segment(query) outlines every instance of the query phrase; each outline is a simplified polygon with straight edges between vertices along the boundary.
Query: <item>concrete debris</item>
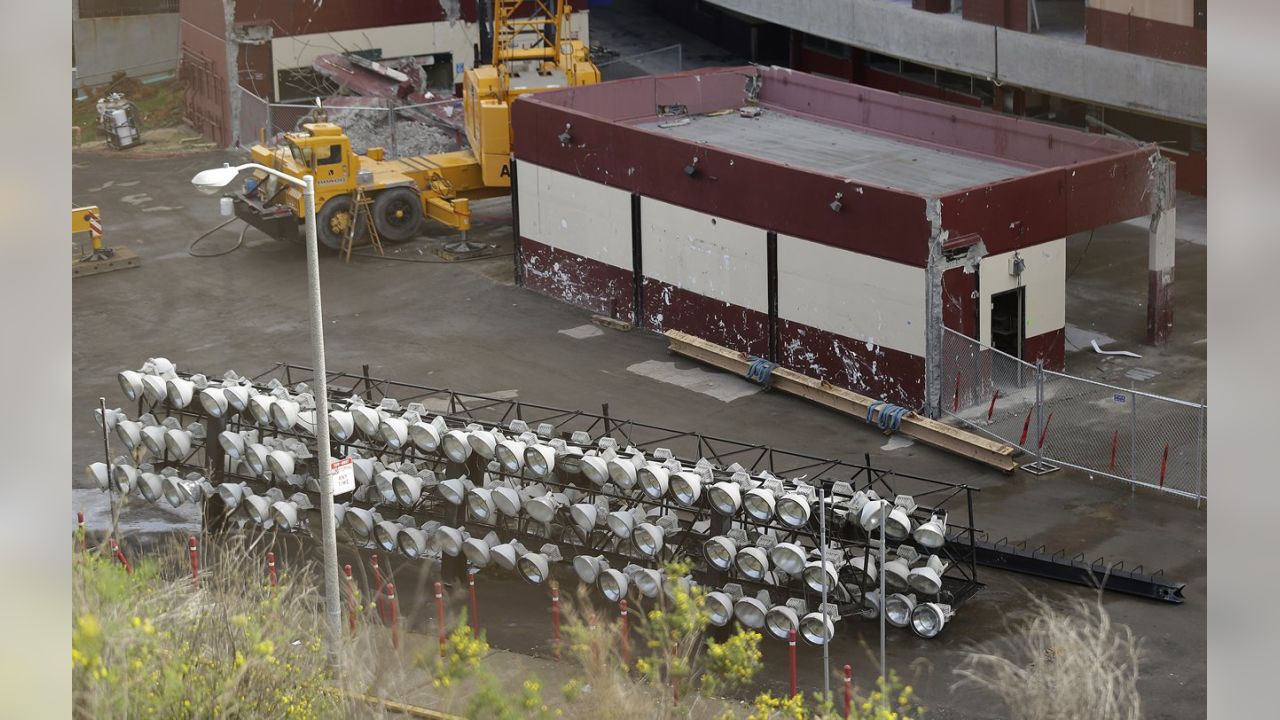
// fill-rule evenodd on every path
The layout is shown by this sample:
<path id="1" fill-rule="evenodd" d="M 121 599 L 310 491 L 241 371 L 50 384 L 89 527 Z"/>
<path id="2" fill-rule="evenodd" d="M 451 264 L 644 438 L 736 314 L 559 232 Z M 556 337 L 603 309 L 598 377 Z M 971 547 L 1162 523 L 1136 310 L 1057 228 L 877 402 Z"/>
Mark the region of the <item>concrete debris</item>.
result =
<path id="1" fill-rule="evenodd" d="M 692 121 L 689 118 L 685 117 L 674 120 L 665 122 L 660 122 L 658 125 L 659 128 L 669 128 L 687 125 Z"/>
<path id="2" fill-rule="evenodd" d="M 1105 351 L 1100 348 L 1096 339 L 1091 341 L 1092 346 L 1094 351 L 1099 354 L 1106 355 L 1123 356 L 1137 358 L 1141 358 L 1141 355 L 1128 351 Z"/>
<path id="3" fill-rule="evenodd" d="M 755 118 L 760 116 L 764 110 L 758 106 L 744 106 L 739 109 L 739 116 L 746 118 Z"/>
<path id="4" fill-rule="evenodd" d="M 395 124 L 394 140 L 388 121 L 388 113 L 383 110 L 368 110 L 333 108 L 329 110 L 330 120 L 342 127 L 350 139 L 353 151 L 364 154 L 369 147 L 384 147 L 388 159 L 453 151 L 458 149 L 453 134 L 425 122 L 401 118 Z"/>

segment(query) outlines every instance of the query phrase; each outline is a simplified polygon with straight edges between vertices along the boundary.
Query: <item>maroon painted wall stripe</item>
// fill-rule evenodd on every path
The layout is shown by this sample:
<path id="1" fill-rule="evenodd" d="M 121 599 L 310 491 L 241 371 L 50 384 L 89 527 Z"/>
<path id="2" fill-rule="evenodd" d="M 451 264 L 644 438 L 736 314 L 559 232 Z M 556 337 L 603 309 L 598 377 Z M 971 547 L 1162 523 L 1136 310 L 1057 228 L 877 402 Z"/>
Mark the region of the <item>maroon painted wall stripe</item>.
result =
<path id="1" fill-rule="evenodd" d="M 957 267 L 945 271 L 942 276 L 943 288 L 943 323 L 945 327 L 972 338 L 978 338 L 978 319 L 977 300 L 974 296 L 978 289 L 978 272 L 966 272 L 965 268 Z"/>
<path id="2" fill-rule="evenodd" d="M 733 350 L 760 357 L 768 355 L 768 315 L 745 307 L 713 299 L 646 276 L 643 285 L 646 327 L 660 333 L 670 330 L 686 332 Z"/>
<path id="3" fill-rule="evenodd" d="M 795 371 L 874 398 L 917 409 L 923 406 L 925 358 L 882 346 L 869 350 L 866 342 L 782 318 L 779 322 L 779 365 Z"/>
<path id="4" fill-rule="evenodd" d="M 1203 29 L 1086 6 L 1085 13 L 1086 44 L 1176 62 L 1200 66 L 1207 66 L 1207 32 Z"/>
<path id="5" fill-rule="evenodd" d="M 628 320 L 633 319 L 633 304 L 632 271 L 603 263 L 522 237 L 520 251 L 524 262 L 522 270 L 523 286 L 595 313 Z"/>
<path id="6" fill-rule="evenodd" d="M 1153 195 L 1149 191 L 1150 151 L 1142 149 L 1114 158 L 1098 160 L 1069 167 L 1049 170 L 976 189 L 952 193 L 941 198 L 943 226 L 953 236 L 975 233 L 981 236 L 989 253 L 996 254 L 1063 237 L 1073 233 L 1150 214 Z"/>
<path id="7" fill-rule="evenodd" d="M 1065 367 L 1065 329 L 1057 329 L 1035 336 L 1025 338 L 1023 345 L 1023 360 L 1029 363 L 1034 363 L 1038 360 L 1043 360 L 1046 369 L 1057 371 L 1062 371 Z"/>

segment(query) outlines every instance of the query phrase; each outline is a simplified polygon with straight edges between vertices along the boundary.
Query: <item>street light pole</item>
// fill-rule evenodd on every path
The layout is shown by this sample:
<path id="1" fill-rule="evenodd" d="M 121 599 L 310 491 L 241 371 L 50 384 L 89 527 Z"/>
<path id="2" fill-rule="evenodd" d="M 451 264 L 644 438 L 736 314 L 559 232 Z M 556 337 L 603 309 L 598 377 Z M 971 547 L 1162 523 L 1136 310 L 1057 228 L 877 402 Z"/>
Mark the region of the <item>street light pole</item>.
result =
<path id="1" fill-rule="evenodd" d="M 312 386 L 315 403 L 315 433 L 317 445 L 318 482 L 320 497 L 321 535 L 326 623 L 328 631 L 330 660 L 336 665 L 338 657 L 337 649 L 341 635 L 341 608 L 340 604 L 333 489 L 330 468 L 330 447 L 328 421 L 327 374 L 325 358 L 314 188 L 314 177 L 309 174 L 304 177 L 305 226 L 312 347 L 314 375 Z"/>
<path id="2" fill-rule="evenodd" d="M 312 386 L 315 404 L 315 429 L 318 482 L 320 500 L 323 588 L 329 659 L 336 669 L 339 661 L 338 649 L 342 639 L 341 620 L 342 607 L 340 602 L 333 489 L 331 476 L 327 392 L 327 375 L 325 359 L 315 203 L 315 185 L 313 176 L 308 174 L 301 179 L 267 166 L 252 162 L 233 167 L 226 163 L 222 167 L 202 171 L 192 178 L 193 185 L 202 192 L 212 194 L 231 183 L 241 170 L 250 169 L 260 170 L 302 189 L 305 209 L 305 225 L 311 336 L 314 374 Z"/>

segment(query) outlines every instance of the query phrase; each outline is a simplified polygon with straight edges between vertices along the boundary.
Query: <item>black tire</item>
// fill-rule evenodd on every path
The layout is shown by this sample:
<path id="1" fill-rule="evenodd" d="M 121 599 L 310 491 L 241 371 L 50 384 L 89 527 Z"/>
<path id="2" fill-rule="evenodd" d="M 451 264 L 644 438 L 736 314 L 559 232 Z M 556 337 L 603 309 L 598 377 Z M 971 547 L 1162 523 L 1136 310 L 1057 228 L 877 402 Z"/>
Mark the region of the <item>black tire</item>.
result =
<path id="1" fill-rule="evenodd" d="M 374 224 L 381 239 L 388 242 L 401 243 L 410 240 L 416 236 L 422 224 L 423 216 L 421 200 L 417 191 L 407 187 L 398 187 L 382 191 L 376 195 L 372 209 Z"/>
<path id="2" fill-rule="evenodd" d="M 317 214 L 317 237 L 320 243 L 330 249 L 336 251 L 340 250 L 354 216 L 352 197 L 343 195 L 329 199 L 320 209 Z M 365 234 L 365 219 L 361 217 L 356 227 L 355 237 L 358 239 Z"/>

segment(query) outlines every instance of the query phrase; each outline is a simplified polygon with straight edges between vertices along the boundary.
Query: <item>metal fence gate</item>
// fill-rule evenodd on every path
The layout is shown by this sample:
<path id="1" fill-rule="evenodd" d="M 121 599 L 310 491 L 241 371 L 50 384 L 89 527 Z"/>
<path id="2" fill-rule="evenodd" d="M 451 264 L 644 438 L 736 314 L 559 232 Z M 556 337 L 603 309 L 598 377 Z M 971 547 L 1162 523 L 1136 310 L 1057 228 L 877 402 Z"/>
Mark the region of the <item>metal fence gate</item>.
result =
<path id="1" fill-rule="evenodd" d="M 1045 462 L 1067 466 L 1200 501 L 1207 499 L 1205 449 L 1207 406 L 1102 383 L 1044 369 L 981 344 L 948 328 L 944 330 L 942 378 L 952 392 L 943 395 L 943 413 L 973 429 L 1015 446 Z"/>

